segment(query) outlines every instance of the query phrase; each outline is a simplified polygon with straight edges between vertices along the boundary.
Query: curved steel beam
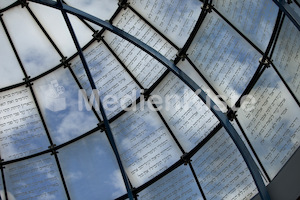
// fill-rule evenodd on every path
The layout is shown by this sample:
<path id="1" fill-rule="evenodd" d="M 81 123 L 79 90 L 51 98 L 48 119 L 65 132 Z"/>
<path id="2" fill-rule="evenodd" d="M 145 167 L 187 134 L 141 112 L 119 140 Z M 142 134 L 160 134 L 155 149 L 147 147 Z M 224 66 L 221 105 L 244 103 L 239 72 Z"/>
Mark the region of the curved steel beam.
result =
<path id="1" fill-rule="evenodd" d="M 219 120 L 222 125 L 226 130 L 232 139 L 239 150 L 245 161 L 251 173 L 257 187 L 260 196 L 262 200 L 271 200 L 262 178 L 260 175 L 259 170 L 255 162 L 250 153 L 237 132 L 231 124 L 226 114 L 222 113 L 215 104 L 207 95 L 193 80 L 177 67 L 174 63 L 152 48 L 144 43 L 133 36 L 125 32 L 109 23 L 91 15 L 79 10 L 64 4 L 60 7 L 57 3 L 49 0 L 30 0 L 30 1 L 46 5 L 66 12 L 74 15 L 78 17 L 86 20 L 102 27 L 110 31 L 128 41 L 135 45 L 158 60 L 161 63 L 165 66 L 171 71 L 187 85 L 195 92 L 200 90 L 201 91 L 198 95 L 201 100 L 208 105 L 210 105 L 210 109 L 215 115 Z"/>

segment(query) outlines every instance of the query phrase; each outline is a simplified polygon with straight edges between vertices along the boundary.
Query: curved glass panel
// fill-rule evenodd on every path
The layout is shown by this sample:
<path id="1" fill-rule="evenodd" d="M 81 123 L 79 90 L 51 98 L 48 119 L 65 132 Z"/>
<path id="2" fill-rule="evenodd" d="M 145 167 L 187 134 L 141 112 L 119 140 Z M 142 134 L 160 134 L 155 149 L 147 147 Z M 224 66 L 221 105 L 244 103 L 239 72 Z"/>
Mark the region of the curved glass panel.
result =
<path id="1" fill-rule="evenodd" d="M 218 0 L 214 0 L 214 5 L 217 9 L 222 14 L 245 35 L 258 46 L 261 50 L 265 50 L 267 46 L 271 36 L 274 26 L 276 18 L 276 14 L 279 10 L 277 6 L 272 1 L 266 0 L 260 0 L 254 1 L 248 0 L 244 1 L 234 0 L 226 1 Z"/>
<path id="2" fill-rule="evenodd" d="M 27 72 L 28 76 L 34 77 L 59 64 L 60 57 L 32 17 L 26 8 L 21 8 L 21 6 L 13 8 L 9 10 L 3 15 L 3 19 L 5 22 L 8 30 L 23 64 Z M 27 27 L 31 27 L 30 29 Z"/>
<path id="3" fill-rule="evenodd" d="M 287 161 L 294 152 L 299 147 L 300 141 L 300 125 L 299 116 L 298 114 L 300 111 L 298 106 L 280 79 L 272 68 L 268 68 L 260 78 L 249 95 L 249 100 L 241 107 L 244 108 L 237 111 L 238 117 L 250 141 L 271 178 L 274 178 L 280 169 Z"/>
<path id="4" fill-rule="evenodd" d="M 11 193 L 12 199 L 48 199 L 46 200 L 55 199 L 67 199 L 54 157 L 47 154 L 41 156 L 33 158 L 18 162 L 19 163 L 10 164 L 3 170 L 6 175 L 6 180 L 7 192 Z"/>
<path id="5" fill-rule="evenodd" d="M 238 150 L 231 139 L 228 135 L 224 129 L 221 129 L 213 138 L 204 145 L 204 147 L 197 152 L 192 159 L 193 159 L 192 164 L 194 167 L 199 181 L 203 188 L 205 196 L 209 199 L 251 199 L 257 192 L 256 188 L 250 173 Z"/>
<path id="6" fill-rule="evenodd" d="M 48 148 L 49 144 L 46 133 L 33 98 L 31 94 L 30 89 L 26 87 L 19 87 L 14 89 L 6 91 L 1 93 L 0 98 L 0 117 L 1 121 L 0 128 L 0 140 L 1 158 L 5 160 L 10 160 L 19 158 L 27 156 L 32 154 L 37 153 Z"/>
<path id="7" fill-rule="evenodd" d="M 213 12 L 208 14 L 199 30 L 188 51 L 187 52 L 192 61 L 211 84 L 227 103 L 231 108 L 234 104 L 243 92 L 258 66 L 261 55 L 248 43 L 224 21 L 215 13 Z"/>
<path id="8" fill-rule="evenodd" d="M 298 101 L 300 100 L 300 39 L 300 34 L 296 27 L 295 27 L 287 17 L 285 17 L 279 37 L 272 57 L 274 64 L 286 81 L 296 97 L 297 97 Z"/>

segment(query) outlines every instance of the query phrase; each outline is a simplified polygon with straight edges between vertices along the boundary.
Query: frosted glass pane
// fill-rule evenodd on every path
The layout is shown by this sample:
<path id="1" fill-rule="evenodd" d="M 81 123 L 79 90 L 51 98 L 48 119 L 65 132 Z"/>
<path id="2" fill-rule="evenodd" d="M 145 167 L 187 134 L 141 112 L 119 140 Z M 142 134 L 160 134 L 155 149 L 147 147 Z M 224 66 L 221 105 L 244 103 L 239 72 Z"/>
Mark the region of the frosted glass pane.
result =
<path id="1" fill-rule="evenodd" d="M 178 78 L 173 74 L 169 73 L 164 79 L 157 87 L 153 92 L 152 98 L 154 102 L 158 99 L 162 99 L 162 103 L 157 105 L 157 106 L 164 118 L 186 152 L 190 151 L 194 147 L 205 138 L 218 123 L 218 121 L 214 115 L 199 97 L 190 89 Z"/>
<path id="2" fill-rule="evenodd" d="M 39 20 L 47 32 L 63 54 L 64 56 L 69 57 L 75 53 L 77 51 L 73 42 L 73 41 L 63 17 L 61 11 L 42 5 L 31 2 L 30 3 L 30 7 L 31 9 Z M 91 33 L 90 35 L 89 33 L 90 39 L 91 39 Z M 89 37 L 86 37 L 87 40 Z M 81 36 L 80 38 L 77 39 L 81 39 Z"/>
<path id="3" fill-rule="evenodd" d="M 164 199 L 188 199 L 199 200 L 203 199 L 203 198 L 197 185 L 194 177 L 191 171 L 189 166 L 182 165 L 167 175 L 139 193 L 139 199 L 143 200 Z"/>
<path id="4" fill-rule="evenodd" d="M 21 70 L 21 68 L 17 60 L 10 44 L 3 28 L 1 24 L 0 29 L 0 42 L 1 46 L 0 51 L 0 67 L 1 65 L 0 72 L 0 88 L 14 84 L 18 83 L 23 82 L 24 75 L 23 74 Z"/>
<path id="5" fill-rule="evenodd" d="M 245 104 L 237 112 L 239 120 L 249 139 L 260 159 L 270 177 L 273 178 L 283 166 L 299 146 L 300 140 L 300 121 L 299 117 L 300 109 L 282 82 L 272 68 L 268 68 L 262 75 L 251 92 L 250 94 L 253 98 L 248 106 Z"/>
<path id="6" fill-rule="evenodd" d="M 23 87 L 19 87 L 14 89 L 3 92 L 0 95 L 0 140 L 1 158 L 5 160 L 10 160 L 15 159 L 33 154 L 39 152 L 48 148 L 49 142 L 47 137 L 40 117 L 29 88 Z"/>
<path id="7" fill-rule="evenodd" d="M 89 68 L 97 88 L 100 97 L 102 102 L 108 118 L 111 118 L 129 105 L 138 98 L 140 94 L 139 87 L 113 55 L 102 42 L 98 43 L 96 42 L 83 52 L 84 54 Z M 72 61 L 72 66 L 82 86 L 86 91 L 87 96 L 91 98 L 91 87 L 79 56 Z M 97 109 L 99 112 L 99 106 L 95 106 Z"/>
<path id="8" fill-rule="evenodd" d="M 162 33 L 170 38 L 170 40 L 178 46 L 182 47 L 188 38 L 194 27 L 197 21 L 201 11 L 201 7 L 202 3 L 197 0 L 184 0 L 186 1 L 178 0 L 169 1 L 159 0 L 130 0 L 130 5 L 138 11 L 141 15 L 158 29 Z"/>
<path id="9" fill-rule="evenodd" d="M 237 28 L 253 42 L 257 46 L 264 51 L 266 48 L 269 42 L 275 23 L 278 12 L 279 9 L 273 1 L 267 0 L 255 0 L 257 1 L 247 0 L 243 1 L 237 0 L 231 0 L 227 1 L 221 0 L 215 0 L 213 3 L 219 12 L 223 15 Z"/>
<path id="10" fill-rule="evenodd" d="M 300 99 L 300 33 L 298 29 L 294 25 L 287 17 L 285 17 L 277 43 L 274 52 L 273 57 L 272 55 L 273 62 L 280 73 L 288 84 L 291 89 L 294 93 L 299 102 Z"/>
<path id="11" fill-rule="evenodd" d="M 240 36 L 224 21 L 213 12 L 208 14 L 200 28 L 188 51 L 188 55 L 199 70 L 228 104 L 231 108 L 245 89 L 259 64 L 259 59 L 261 56 L 257 51 Z"/>
<path id="12" fill-rule="evenodd" d="M 134 187 L 138 186 L 148 181 L 165 170 L 177 161 L 179 160 L 182 154 L 170 134 L 154 109 L 148 102 L 145 102 L 145 106 L 138 104 L 136 109 L 127 112 L 111 124 L 111 128 L 124 166 L 128 176 L 131 182 Z"/>
<path id="13" fill-rule="evenodd" d="M 257 192 L 256 186 L 244 160 L 233 142 L 229 136 L 225 129 L 221 129 L 218 133 L 203 146 L 192 158 L 192 164 L 194 168 L 205 195 L 207 199 L 226 199 L 230 200 L 235 199 L 251 199 Z"/>
<path id="14" fill-rule="evenodd" d="M 63 2 L 65 2 L 69 5 L 76 8 L 88 13 L 99 18 L 103 20 L 108 20 L 113 14 L 117 8 L 118 6 L 118 0 L 100 0 L 102 1 L 96 0 L 83 0 L 85 1 L 79 0 L 67 0 Z"/>
<path id="15" fill-rule="evenodd" d="M 99 122 L 95 116 L 94 112 L 90 108 L 86 109 L 85 105 L 88 102 L 84 100 L 80 90 L 68 69 L 64 68 L 60 68 L 54 72 L 34 82 L 34 90 L 49 131 L 53 142 L 57 145 L 68 141 L 96 127 Z"/>
<path id="16" fill-rule="evenodd" d="M 54 157 L 47 154 L 19 162 L 7 165 L 4 170 L 7 189 L 8 192 L 12 194 L 13 198 L 10 199 L 41 199 L 45 200 L 60 199 L 62 200 L 67 199 L 65 192 L 58 170 Z"/>
<path id="17" fill-rule="evenodd" d="M 97 132 L 60 150 L 58 156 L 59 156 L 61 165 L 70 195 L 72 199 L 101 199 L 105 200 L 114 199 L 126 193 L 125 185 L 122 178 L 119 168 L 114 155 L 104 132 Z"/>
<path id="18" fill-rule="evenodd" d="M 34 77 L 52 68 L 60 63 L 60 57 L 46 37 L 37 24 L 26 9 L 18 6 L 4 13 L 3 18 L 16 48 L 24 66 L 27 72 L 28 76 Z"/>

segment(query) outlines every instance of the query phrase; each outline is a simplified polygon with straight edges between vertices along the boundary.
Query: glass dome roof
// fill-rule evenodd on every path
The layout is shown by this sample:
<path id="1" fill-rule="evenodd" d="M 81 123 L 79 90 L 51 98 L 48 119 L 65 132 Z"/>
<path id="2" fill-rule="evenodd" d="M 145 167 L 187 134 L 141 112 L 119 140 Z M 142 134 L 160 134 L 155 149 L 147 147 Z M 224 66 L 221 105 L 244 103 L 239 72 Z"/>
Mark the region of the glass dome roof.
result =
<path id="1" fill-rule="evenodd" d="M 0 164 L 1 168 L 0 199 L 143 199 L 258 199 L 281 199 L 273 193 L 272 186 L 298 152 L 300 140 L 300 57 L 300 5 L 298 1 L 264 0 L 251 1 L 191 0 L 65 0 L 20 0 L 16 1 L 0 0 Z M 300 189 L 282 194 L 291 199 L 300 197 Z M 299 172 L 290 171 L 294 177 L 299 177 Z"/>

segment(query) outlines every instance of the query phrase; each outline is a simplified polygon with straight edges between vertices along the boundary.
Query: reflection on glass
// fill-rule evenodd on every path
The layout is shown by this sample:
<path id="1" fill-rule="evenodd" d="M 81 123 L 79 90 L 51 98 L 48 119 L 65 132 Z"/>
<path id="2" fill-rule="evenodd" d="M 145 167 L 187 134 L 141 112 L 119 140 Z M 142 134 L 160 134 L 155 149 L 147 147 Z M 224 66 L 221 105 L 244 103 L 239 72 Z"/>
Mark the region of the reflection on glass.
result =
<path id="1" fill-rule="evenodd" d="M 257 192 L 255 184 L 244 160 L 233 142 L 224 128 L 223 128 L 198 151 L 192 158 L 192 164 L 194 168 L 201 186 L 207 199 L 225 199 L 229 200 L 236 199 L 251 199 Z"/>
<path id="2" fill-rule="evenodd" d="M 39 80 L 35 81 L 33 85 L 39 104 L 53 141 L 57 145 L 66 142 L 96 127 L 99 122 L 98 121 L 90 107 L 86 108 L 87 100 L 83 99 L 82 94 L 68 69 L 61 68 Z"/>
<path id="3" fill-rule="evenodd" d="M 176 137 L 180 142 L 186 152 L 190 151 L 194 147 L 206 137 L 216 125 L 219 122 L 203 101 L 190 89 L 178 78 L 173 74 L 169 74 L 157 87 L 153 92 L 152 100 L 158 102 L 157 106 L 164 118 Z M 156 101 L 161 98 L 163 103 Z"/>
<path id="4" fill-rule="evenodd" d="M 2 16 L 19 55 L 24 66 L 27 72 L 28 76 L 34 77 L 59 64 L 61 59 L 59 55 L 55 50 L 52 45 L 48 40 L 37 24 L 34 20 L 30 15 L 26 8 L 22 8 L 20 5 L 9 10 Z"/>
<path id="5" fill-rule="evenodd" d="M 130 0 L 130 5 L 134 8 L 147 20 L 156 27 L 159 31 L 165 35 L 174 43 L 178 46 L 182 47 L 188 38 L 194 27 L 197 21 L 201 11 L 201 7 L 202 3 L 197 0 L 184 0 L 186 1 L 178 0 L 169 1 L 161 0 Z"/>
<path id="6" fill-rule="evenodd" d="M 147 101 L 144 107 L 143 103 L 138 104 L 137 109 L 125 113 L 111 124 L 111 128 L 123 163 L 129 178 L 133 186 L 138 186 L 153 178 L 165 170 L 177 161 L 182 154 L 165 126 L 152 106 L 152 104 Z"/>
<path id="7" fill-rule="evenodd" d="M 139 193 L 139 199 L 143 200 L 164 199 L 188 199 L 199 200 L 203 199 L 203 198 L 197 185 L 194 177 L 191 171 L 189 166 L 182 165 L 167 175 Z"/>
<path id="8" fill-rule="evenodd" d="M 26 87 L 19 87 L 14 89 L 3 92 L 0 95 L 0 140 L 1 158 L 5 160 L 10 160 L 30 155 L 39 152 L 48 148 L 49 144 L 45 131 L 33 99 L 31 95 L 30 89 Z"/>
<path id="9" fill-rule="evenodd" d="M 223 15 L 237 28 L 251 40 L 256 45 L 262 50 L 265 50 L 269 42 L 273 29 L 277 15 L 278 11 L 278 7 L 272 1 L 266 0 L 258 0 L 254 1 L 250 0 L 243 1 L 237 0 L 229 0 L 227 1 L 217 0 L 212 2 L 219 12 Z"/>
<path id="10" fill-rule="evenodd" d="M 293 99 L 284 85 L 272 68 L 268 68 L 260 78 L 253 89 L 250 93 L 252 99 L 248 105 L 244 104 L 237 114 L 238 118 L 250 141 L 271 179 L 275 177 L 275 176 L 299 146 L 300 142 L 300 122 L 299 115 L 300 111 L 299 107 Z"/>
<path id="11" fill-rule="evenodd" d="M 12 194 L 13 199 L 41 199 L 45 200 L 60 199 L 62 200 L 67 199 L 54 157 L 47 154 L 41 156 L 29 159 L 12 164 L 6 165 L 4 170 L 6 183 L 7 191 Z"/>
<path id="12" fill-rule="evenodd" d="M 300 33 L 298 29 L 294 25 L 287 17 L 285 17 L 281 30 L 274 52 L 272 59 L 276 67 L 287 83 L 299 101 L 300 99 L 300 39 Z"/>
<path id="13" fill-rule="evenodd" d="M 70 195 L 72 199 L 99 199 L 108 200 L 113 199 L 122 195 L 127 192 L 118 166 L 111 148 L 104 132 L 96 132 L 89 136 L 60 150 L 58 156 L 59 156 L 61 165 Z"/>
<path id="14" fill-rule="evenodd" d="M 98 43 L 96 42 L 88 48 L 84 53 L 88 66 L 98 91 L 98 93 L 102 102 L 108 118 L 111 118 L 129 105 L 138 98 L 140 94 L 139 87 L 121 65 L 113 55 L 102 42 Z M 72 66 L 77 77 L 82 86 L 85 90 L 88 97 L 91 97 L 92 90 L 79 56 L 72 61 Z M 98 97 L 94 97 L 94 99 Z M 95 107 L 99 108 L 98 106 Z"/>
<path id="15" fill-rule="evenodd" d="M 247 86 L 259 63 L 260 54 L 254 49 L 243 39 L 224 21 L 213 12 L 208 14 L 200 28 L 188 51 L 188 55 L 199 70 L 212 85 L 215 89 L 222 97 L 226 101 L 228 105 L 232 107 Z"/>

